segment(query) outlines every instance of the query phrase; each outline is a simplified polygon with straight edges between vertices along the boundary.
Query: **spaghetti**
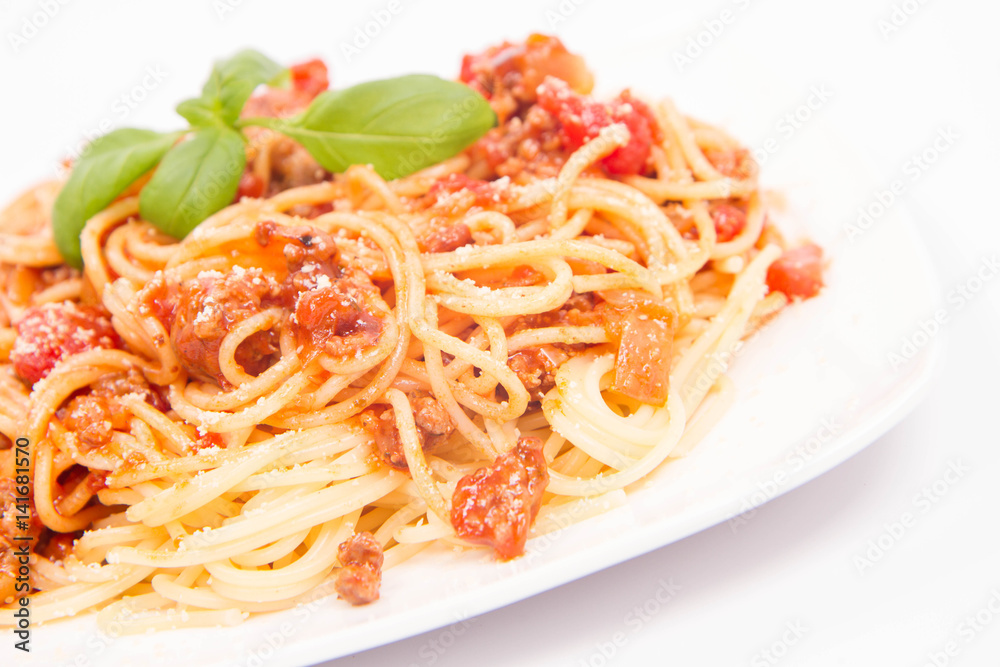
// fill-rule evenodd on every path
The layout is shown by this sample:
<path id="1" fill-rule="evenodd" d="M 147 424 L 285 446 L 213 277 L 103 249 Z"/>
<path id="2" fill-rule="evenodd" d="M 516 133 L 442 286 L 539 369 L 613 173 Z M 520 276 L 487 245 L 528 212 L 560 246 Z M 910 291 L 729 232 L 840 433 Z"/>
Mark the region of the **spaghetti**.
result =
<path id="1" fill-rule="evenodd" d="M 109 623 L 128 607 L 127 632 L 171 626 L 235 624 L 249 613 L 289 608 L 325 585 L 353 604 L 375 600 L 381 575 L 434 542 L 490 546 L 501 559 L 522 554 L 528 536 L 588 515 L 582 503 L 611 507 L 628 501 L 624 492 L 670 457 L 688 452 L 723 410 L 732 387 L 723 372 L 732 347 L 790 301 L 819 291 L 819 254 L 814 245 L 788 250 L 768 220 L 752 159 L 727 133 L 680 114 L 670 102 L 647 106 L 626 92 L 609 103 L 590 99 L 591 74 L 556 39 L 534 36 L 524 44 L 497 47 L 463 62 L 462 80 L 488 97 L 501 124 L 461 155 L 389 183 L 364 164 L 328 175 L 290 140 L 264 132 L 251 136 L 241 196 L 177 243 L 140 218 L 134 191 L 90 219 L 82 232 L 83 271 L 66 268 L 51 241 L 49 213 L 58 183 L 31 189 L 2 214 L 0 248 L 0 431 L 9 441 L 26 436 L 31 446 L 31 526 L 9 526 L 14 479 L 12 449 L 0 451 L 0 501 L 7 501 L 0 539 L 0 594 L 11 601 L 14 575 L 4 567 L 16 534 L 35 539 L 31 576 L 33 620 L 45 621 L 99 608 L 98 622 Z M 274 89 L 250 99 L 254 114 L 283 114 L 296 100 Z M 0 625 L 14 625 L 13 608 L 4 608 Z"/>

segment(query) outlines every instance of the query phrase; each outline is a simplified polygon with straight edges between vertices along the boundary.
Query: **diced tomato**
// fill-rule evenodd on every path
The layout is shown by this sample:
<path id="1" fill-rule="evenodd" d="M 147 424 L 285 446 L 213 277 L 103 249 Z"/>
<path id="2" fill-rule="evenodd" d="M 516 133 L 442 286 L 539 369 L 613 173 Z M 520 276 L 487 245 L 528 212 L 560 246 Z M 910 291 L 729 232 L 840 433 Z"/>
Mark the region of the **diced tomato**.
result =
<path id="1" fill-rule="evenodd" d="M 243 197 L 255 198 L 259 198 L 263 196 L 265 188 L 265 183 L 248 168 L 241 177 L 236 196 L 235 201 L 240 201 Z"/>
<path id="2" fill-rule="evenodd" d="M 313 98 L 329 88 L 329 82 L 328 69 L 325 63 L 319 59 L 315 59 L 294 65 L 290 69 L 292 88 Z"/>
<path id="3" fill-rule="evenodd" d="M 716 231 L 717 242 L 722 243 L 730 241 L 741 233 L 746 224 L 746 214 L 744 210 L 727 202 L 722 202 L 713 205 L 710 211 Z"/>
<path id="4" fill-rule="evenodd" d="M 604 159 L 604 163 L 611 174 L 636 174 L 644 172 L 652 144 L 662 142 L 662 132 L 651 109 L 643 102 L 633 97 L 629 90 L 624 90 L 612 103 L 616 120 L 624 122 L 630 131 L 631 139 L 627 145 Z"/>
<path id="5" fill-rule="evenodd" d="M 482 56 L 478 56 L 471 54 L 465 54 L 463 57 L 460 72 L 460 81 L 469 85 L 485 96 L 488 96 L 484 88 L 476 79 L 476 73 L 474 68 L 477 58 Z"/>
<path id="6" fill-rule="evenodd" d="M 451 522 L 459 537 L 473 543 L 491 546 L 498 558 L 509 559 L 523 554 L 528 532 L 540 508 L 542 497 L 549 478 L 540 439 L 531 437 L 522 437 L 511 451 L 497 457 L 493 464 L 464 477 L 457 483 L 452 500 Z"/>
<path id="7" fill-rule="evenodd" d="M 569 151 L 575 150 L 598 135 L 601 129 L 616 123 L 624 123 L 630 132 L 629 142 L 603 159 L 602 163 L 609 173 L 620 175 L 644 173 L 654 138 L 659 132 L 654 116 L 649 108 L 626 91 L 610 102 L 603 103 L 575 93 L 562 81 L 549 77 L 538 89 L 538 104 L 559 121 L 564 142 Z"/>
<path id="8" fill-rule="evenodd" d="M 288 117 L 303 111 L 317 95 L 328 89 L 329 83 L 326 65 L 320 60 L 313 60 L 290 67 L 291 86 L 286 88 L 268 87 L 248 100 L 242 112 L 242 117 Z"/>
<path id="9" fill-rule="evenodd" d="M 32 384 L 47 376 L 58 362 L 70 356 L 95 349 L 114 349 L 120 347 L 121 342 L 108 317 L 95 307 L 83 306 L 68 301 L 61 303 L 52 303 L 28 309 L 16 325 L 17 333 L 10 355 L 11 361 L 18 376 Z"/>
<path id="10" fill-rule="evenodd" d="M 547 79 L 538 89 L 538 105 L 559 119 L 562 127 L 562 133 L 570 149 L 574 150 L 596 136 L 601 129 L 613 123 L 611 111 L 608 105 L 596 103 L 590 99 L 574 93 L 565 83 L 555 79 Z"/>
<path id="11" fill-rule="evenodd" d="M 593 77 L 581 57 L 569 52 L 558 38 L 534 33 L 522 44 L 503 43 L 478 54 L 464 55 L 460 76 L 461 80 L 490 100 L 502 123 L 521 106 L 535 102 L 537 88 L 549 75 L 567 83 L 572 90 L 586 95 L 593 88 Z"/>
<path id="12" fill-rule="evenodd" d="M 643 403 L 662 406 L 668 398 L 671 355 L 678 314 L 672 307 L 644 292 L 636 290 L 609 290 L 598 293 L 606 301 L 598 307 L 609 339 L 618 345 L 615 363 L 615 376 L 612 389 Z"/>
<path id="13" fill-rule="evenodd" d="M 823 286 L 822 273 L 823 252 L 819 246 L 811 243 L 785 251 L 769 268 L 767 275 L 767 285 L 771 291 L 780 291 L 790 298 L 810 298 L 817 295 Z"/>

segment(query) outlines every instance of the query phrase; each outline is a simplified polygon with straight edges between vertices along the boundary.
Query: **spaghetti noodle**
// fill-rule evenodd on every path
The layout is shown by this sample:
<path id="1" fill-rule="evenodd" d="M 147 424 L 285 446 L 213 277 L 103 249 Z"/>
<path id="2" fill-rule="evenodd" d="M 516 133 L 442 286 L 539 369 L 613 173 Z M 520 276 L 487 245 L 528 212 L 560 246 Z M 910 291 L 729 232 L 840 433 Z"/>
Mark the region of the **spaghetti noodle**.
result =
<path id="1" fill-rule="evenodd" d="M 501 559 L 522 554 L 529 533 L 587 515 L 580 503 L 622 504 L 627 490 L 669 458 L 688 452 L 716 418 L 732 387 L 723 373 L 730 349 L 795 297 L 811 297 L 819 288 L 819 254 L 813 245 L 787 251 L 769 221 L 748 152 L 721 130 L 681 115 L 670 102 L 647 106 L 626 92 L 609 103 L 590 99 L 591 76 L 554 38 L 538 37 L 465 58 L 461 79 L 488 97 L 502 123 L 464 153 L 410 176 L 387 182 L 366 165 L 327 175 L 293 141 L 265 132 L 252 135 L 240 197 L 177 243 L 141 219 L 134 191 L 89 220 L 82 234 L 83 272 L 64 267 L 51 239 L 49 213 L 58 183 L 28 191 L 2 214 L 0 248 L 0 431 L 9 441 L 26 436 L 31 446 L 31 526 L 8 525 L 15 483 L 13 449 L 0 451 L 4 518 L 0 539 L 0 591 L 10 602 L 14 578 L 5 565 L 15 534 L 32 536 L 32 618 L 41 622 L 97 608 L 104 624 L 129 607 L 128 632 L 183 625 L 235 624 L 249 613 L 288 608 L 327 583 L 352 604 L 377 599 L 380 575 L 435 542 L 490 546 Z M 251 99 L 252 114 L 280 114 L 296 102 L 277 89 Z M 0 625 L 15 624 L 10 607 L 0 610 Z"/>

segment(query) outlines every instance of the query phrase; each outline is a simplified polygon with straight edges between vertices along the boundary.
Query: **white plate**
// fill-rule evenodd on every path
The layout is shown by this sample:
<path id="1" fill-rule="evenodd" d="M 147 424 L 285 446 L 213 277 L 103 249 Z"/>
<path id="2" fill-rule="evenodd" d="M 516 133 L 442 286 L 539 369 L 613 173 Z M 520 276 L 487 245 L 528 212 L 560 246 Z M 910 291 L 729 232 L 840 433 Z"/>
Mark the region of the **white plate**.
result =
<path id="1" fill-rule="evenodd" d="M 728 519 L 825 472 L 859 451 L 901 419 L 918 401 L 939 351 L 939 341 L 932 337 L 904 365 L 891 369 L 889 353 L 899 352 L 904 338 L 914 338 L 915 324 L 932 313 L 940 291 L 926 252 L 898 204 L 853 244 L 846 241 L 841 224 L 851 218 L 850 193 L 859 193 L 858 160 L 845 140 L 820 120 L 810 125 L 765 166 L 766 183 L 788 195 L 788 206 L 777 216 L 783 229 L 818 240 L 832 258 L 827 287 L 820 297 L 787 310 L 740 354 L 730 374 L 738 386 L 737 404 L 688 458 L 667 463 L 631 493 L 628 506 L 569 528 L 560 534 L 529 541 L 527 557 L 509 564 L 495 563 L 484 551 L 459 553 L 444 548 L 426 551 L 385 576 L 382 601 L 356 610 L 327 597 L 309 607 L 255 617 L 236 628 L 186 630 L 120 638 L 99 634 L 92 615 L 33 628 L 33 653 L 16 664 L 44 665 L 137 664 L 148 665 L 306 665 L 378 646 L 501 607 L 658 548 Z M 605 77 L 597 71 L 603 90 L 630 84 L 654 94 L 649 73 L 626 81 L 622 76 Z M 722 103 L 706 102 L 715 120 L 731 121 Z M 456 64 L 460 54 L 453 46 L 437 47 Z M 402 66 L 377 73 L 382 76 L 401 73 Z M 759 112 L 766 120 L 776 112 L 763 106 Z M 732 520 L 734 529 L 753 514 Z"/>

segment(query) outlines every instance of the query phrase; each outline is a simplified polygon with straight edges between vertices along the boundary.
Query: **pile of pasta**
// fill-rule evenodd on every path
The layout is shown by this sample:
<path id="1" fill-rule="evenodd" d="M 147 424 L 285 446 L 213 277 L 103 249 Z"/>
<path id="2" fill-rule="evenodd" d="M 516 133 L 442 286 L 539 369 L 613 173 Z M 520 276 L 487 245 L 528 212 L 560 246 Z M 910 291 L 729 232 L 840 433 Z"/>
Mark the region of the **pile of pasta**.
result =
<path id="1" fill-rule="evenodd" d="M 456 528 L 456 488 L 472 476 L 487 486 L 521 447 L 539 458 L 518 458 L 521 474 L 541 459 L 537 507 L 527 509 L 532 537 L 628 503 L 626 491 L 670 458 L 688 454 L 726 409 L 734 395 L 725 371 L 735 345 L 789 302 L 787 294 L 767 287 L 769 269 L 782 253 L 783 241 L 769 225 L 755 168 L 728 174 L 706 156 L 735 153 L 751 164 L 745 150 L 721 129 L 687 118 L 668 101 L 650 105 L 659 131 L 646 173 L 610 177 L 600 162 L 629 143 L 631 130 L 624 123 L 610 123 L 559 163 L 553 174 L 494 179 L 486 193 L 459 188 L 442 195 L 435 186 L 484 171 L 474 150 L 390 183 L 362 164 L 326 180 L 234 203 L 211 217 L 181 242 L 163 235 L 140 217 L 136 195 L 123 197 L 88 222 L 82 234 L 83 271 L 63 268 L 48 231 L 56 183 L 30 190 L 1 215 L 0 433 L 30 441 L 33 506 L 53 548 L 32 553 L 32 619 L 41 622 L 98 608 L 98 621 L 139 633 L 151 628 L 239 623 L 249 613 L 287 609 L 331 586 L 347 565 L 342 544 L 364 532 L 375 538 L 386 573 L 432 544 L 476 545 Z M 233 276 L 288 278 L 287 252 L 261 241 L 262 228 L 272 237 L 302 238 L 302 228 L 336 242 L 339 261 L 372 280 L 366 303 L 380 325 L 374 340 L 343 355 L 304 349 L 281 305 L 263 306 L 219 336 L 217 382 L 188 371 L 150 291 L 158 286 Z M 69 301 L 103 308 L 121 342 L 68 355 L 32 387 L 17 376 L 9 359 L 25 309 Z M 669 311 L 669 346 L 632 368 L 623 367 L 622 333 L 603 321 L 569 316 L 582 297 L 590 304 L 611 303 L 625 294 L 640 315 L 648 302 Z M 108 400 L 119 422 L 103 446 L 88 448 L 64 417 L 67 403 L 108 377 L 142 376 L 142 381 Z M 520 352 L 557 351 L 543 381 L 530 386 L 509 362 Z M 253 374 L 240 363 L 240 345 L 265 332 L 275 347 L 270 364 Z M 422 247 L 427 230 L 459 225 L 467 227 L 473 242 L 436 253 Z M 662 398 L 645 402 L 630 394 L 622 375 L 663 371 Z M 451 428 L 431 446 L 415 402 L 428 397 Z M 738 208 L 746 220 L 731 238 L 719 240 L 713 206 L 722 203 Z M 388 461 L 372 432 L 373 420 L 397 435 L 403 460 Z M 0 451 L 3 475 L 13 478 L 12 450 Z M 0 625 L 14 625 L 13 607 L 0 609 Z M 320 276 L 310 288 L 321 289 L 330 279 Z M 256 145 L 258 162 L 272 148 Z"/>

